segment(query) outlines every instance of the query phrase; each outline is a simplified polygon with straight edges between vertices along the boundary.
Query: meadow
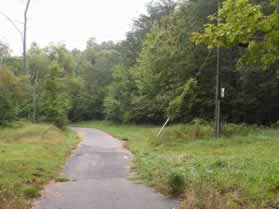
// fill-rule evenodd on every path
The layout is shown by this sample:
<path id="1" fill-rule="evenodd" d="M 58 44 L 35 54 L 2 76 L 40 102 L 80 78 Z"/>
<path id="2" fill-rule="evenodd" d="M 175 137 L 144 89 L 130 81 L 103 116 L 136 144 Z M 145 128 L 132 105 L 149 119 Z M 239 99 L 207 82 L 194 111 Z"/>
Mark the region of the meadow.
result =
<path id="1" fill-rule="evenodd" d="M 131 150 L 134 155 L 134 160 L 131 172 L 131 178 L 154 187 L 164 193 L 176 196 L 182 199 L 182 209 L 205 209 L 222 208 L 226 209 L 255 208 L 259 209 L 266 208 L 277 208 L 277 204 L 279 180 L 279 130 L 277 129 L 245 125 L 225 124 L 223 128 L 223 136 L 219 139 L 214 138 L 213 133 L 212 124 L 197 120 L 194 123 L 186 125 L 171 125 L 165 129 L 160 137 L 156 136 L 160 127 L 156 126 L 128 125 L 121 125 L 105 121 L 85 122 L 75 124 L 75 126 L 97 128 L 106 132 L 121 140 L 127 141 L 126 147 Z"/>

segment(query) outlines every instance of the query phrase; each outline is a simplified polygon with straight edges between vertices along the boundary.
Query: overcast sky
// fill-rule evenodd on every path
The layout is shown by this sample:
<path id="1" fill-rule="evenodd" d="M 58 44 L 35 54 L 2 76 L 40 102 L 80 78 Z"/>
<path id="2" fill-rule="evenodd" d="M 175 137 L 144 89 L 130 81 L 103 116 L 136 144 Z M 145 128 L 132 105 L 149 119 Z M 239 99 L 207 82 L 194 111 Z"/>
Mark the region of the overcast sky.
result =
<path id="1" fill-rule="evenodd" d="M 124 39 L 127 31 L 131 28 L 132 20 L 136 18 L 140 13 L 145 13 L 145 6 L 151 0 L 31 0 L 31 4 L 29 13 L 28 44 L 32 42 L 37 42 L 42 48 L 52 42 L 56 43 L 62 40 L 70 49 L 75 48 L 84 49 L 86 42 L 90 37 L 94 37 L 100 42 L 110 40 L 118 41 Z M 0 16 L 0 40 L 8 45 L 12 49 L 14 54 L 20 54 L 22 50 L 21 38 L 19 34 L 4 17 Z M 24 2 L 27 0 L 0 0 L 0 12 L 4 12 L 16 21 L 23 21 Z M 18 22 L 19 27 L 23 26 Z"/>

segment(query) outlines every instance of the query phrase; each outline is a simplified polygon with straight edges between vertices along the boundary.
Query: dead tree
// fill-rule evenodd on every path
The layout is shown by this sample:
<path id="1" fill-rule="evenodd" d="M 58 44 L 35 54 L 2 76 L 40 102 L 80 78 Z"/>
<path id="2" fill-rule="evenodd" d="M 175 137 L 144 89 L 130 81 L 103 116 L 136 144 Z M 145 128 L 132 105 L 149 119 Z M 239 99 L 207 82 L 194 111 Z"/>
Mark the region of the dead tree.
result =
<path id="1" fill-rule="evenodd" d="M 24 61 L 23 66 L 24 71 L 27 72 L 28 70 L 28 66 L 27 49 L 27 33 L 28 13 L 30 6 L 30 4 L 31 0 L 27 0 L 24 12 L 24 19 L 23 26 L 23 30 L 20 29 L 17 25 L 14 20 L 12 20 L 9 16 L 2 12 L 0 12 L 0 16 L 1 15 L 6 18 L 9 23 L 13 26 L 20 35 L 23 46 L 23 57 Z"/>
<path id="2" fill-rule="evenodd" d="M 27 42 L 27 26 L 28 18 L 27 16 L 30 5 L 31 0 L 27 0 L 27 1 L 24 13 L 24 23 L 23 40 L 23 50 L 24 66 L 24 71 L 27 72 L 28 68 L 27 51 L 27 46 L 26 48 Z"/>

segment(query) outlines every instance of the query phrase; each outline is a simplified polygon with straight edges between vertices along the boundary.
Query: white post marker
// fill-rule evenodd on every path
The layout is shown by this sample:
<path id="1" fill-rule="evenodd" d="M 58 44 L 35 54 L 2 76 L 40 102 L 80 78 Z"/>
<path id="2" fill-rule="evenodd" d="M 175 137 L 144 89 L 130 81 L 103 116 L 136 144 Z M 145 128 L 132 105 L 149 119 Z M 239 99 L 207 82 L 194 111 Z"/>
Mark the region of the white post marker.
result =
<path id="1" fill-rule="evenodd" d="M 158 138 L 160 136 L 163 130 L 168 123 L 170 119 L 171 118 L 168 118 L 158 133 L 157 136 Z"/>
<path id="2" fill-rule="evenodd" d="M 225 88 L 222 88 L 221 91 L 221 98 L 224 98 L 225 96 Z"/>

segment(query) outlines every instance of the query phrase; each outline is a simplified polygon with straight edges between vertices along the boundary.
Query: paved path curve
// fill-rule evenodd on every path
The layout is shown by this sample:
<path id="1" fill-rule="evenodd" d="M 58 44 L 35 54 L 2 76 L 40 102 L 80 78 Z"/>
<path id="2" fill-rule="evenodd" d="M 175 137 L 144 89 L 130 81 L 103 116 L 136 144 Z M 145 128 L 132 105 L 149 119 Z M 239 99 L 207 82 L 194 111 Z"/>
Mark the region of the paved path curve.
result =
<path id="1" fill-rule="evenodd" d="M 64 170 L 64 175 L 71 181 L 62 183 L 56 183 L 48 186 L 45 190 L 42 198 L 34 206 L 35 209 L 172 209 L 177 206 L 177 202 L 153 191 L 152 189 L 143 185 L 136 184 L 128 180 L 128 165 L 131 158 L 130 154 L 122 149 L 122 142 L 96 129 L 88 129 L 76 128 L 73 130 L 77 131 L 82 138 L 82 141 L 79 147 L 73 154 L 67 163 Z"/>

